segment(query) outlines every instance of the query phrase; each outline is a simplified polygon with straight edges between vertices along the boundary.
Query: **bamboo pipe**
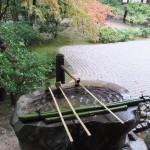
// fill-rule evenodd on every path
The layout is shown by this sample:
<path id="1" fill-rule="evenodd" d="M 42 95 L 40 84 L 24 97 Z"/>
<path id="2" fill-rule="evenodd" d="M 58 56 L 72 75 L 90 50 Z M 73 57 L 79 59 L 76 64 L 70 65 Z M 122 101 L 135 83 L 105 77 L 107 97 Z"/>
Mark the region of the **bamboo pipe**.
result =
<path id="1" fill-rule="evenodd" d="M 123 124 L 125 123 L 116 115 L 103 103 L 96 97 L 87 89 L 80 83 L 78 84 L 86 91 L 99 103 L 107 110 L 119 121 Z"/>
<path id="2" fill-rule="evenodd" d="M 74 108 L 70 102 L 66 95 L 63 91 L 60 85 L 59 88 L 63 95 L 65 99 L 69 105 L 75 116 L 78 120 L 84 129 L 88 136 L 91 136 L 91 134 L 87 128 L 82 121 L 79 116 L 76 112 Z"/>
<path id="3" fill-rule="evenodd" d="M 62 115 L 59 107 L 53 93 L 50 87 L 48 87 L 48 88 L 50 92 L 54 102 L 56 106 L 56 108 L 58 112 L 63 125 L 69 138 L 70 142 L 73 142 L 73 139 L 66 124 Z"/>
<path id="4" fill-rule="evenodd" d="M 62 69 L 74 80 L 75 80 L 76 83 L 79 83 L 80 81 L 80 79 L 78 79 L 73 75 L 62 65 L 61 64 L 61 69 Z"/>
<path id="5" fill-rule="evenodd" d="M 59 116 L 58 112 L 56 111 L 51 111 L 47 112 L 42 112 L 40 115 L 36 113 L 23 115 L 19 116 L 19 119 L 24 122 L 35 121 L 39 121 L 41 119 L 53 117 L 55 117 Z M 144 99 L 146 100 L 140 99 L 135 99 L 131 100 L 127 101 L 128 100 L 121 102 L 114 102 L 110 104 L 106 104 L 107 107 L 111 109 L 111 110 L 121 106 L 127 105 L 129 107 L 133 106 L 137 106 L 140 102 L 143 102 L 150 101 L 150 99 Z M 97 106 L 78 107 L 76 107 L 75 110 L 78 114 L 79 113 L 93 111 L 95 111 L 104 110 L 103 106 L 95 105 Z M 63 109 L 65 110 L 61 110 L 61 112 L 64 118 L 65 114 L 66 115 L 72 114 L 72 112 L 69 108 L 69 110 L 67 109 Z M 114 113 L 114 110 L 113 111 Z"/>
<path id="6" fill-rule="evenodd" d="M 53 112 L 44 112 L 40 114 L 40 117 L 37 113 L 24 115 L 23 116 L 19 116 L 19 119 L 23 122 L 29 122 L 42 120 L 46 118 L 52 118 L 59 117 L 60 119 L 59 114 L 59 113 L 55 111 L 51 111 Z M 84 110 L 83 108 L 82 112 L 79 108 L 80 111 L 79 111 L 75 109 L 79 116 L 80 117 L 84 117 L 84 116 L 80 114 L 85 114 L 85 116 L 91 115 L 89 116 L 96 115 L 106 113 L 107 113 L 109 112 L 105 109 L 101 107 L 99 108 L 101 109 L 93 109 L 94 107 L 91 109 L 86 109 Z M 110 109 L 114 112 L 124 110 L 128 108 L 128 106 L 126 105 L 119 105 L 115 107 L 111 107 Z M 71 110 L 67 110 L 65 111 L 61 111 L 62 114 L 64 119 L 65 119 L 65 116 L 69 115 L 73 115 L 75 117 Z"/>
<path id="7" fill-rule="evenodd" d="M 84 87 L 83 85 L 80 83 L 80 80 L 76 78 L 75 76 L 70 73 L 62 64 L 61 67 L 73 79 L 75 80 L 75 82 L 76 82 L 86 91 L 99 103 L 106 109 L 119 121 L 123 124 L 125 123 L 116 115 L 104 104 L 100 100 L 98 100 L 98 98 L 95 97 L 87 88 Z M 78 82 L 77 81 L 78 81 Z"/>
<path id="8" fill-rule="evenodd" d="M 102 110 L 97 110 L 93 111 L 81 112 L 77 114 L 81 117 L 93 116 L 94 115 L 105 114 L 109 112 L 105 109 Z M 46 123 L 55 123 L 60 121 L 60 117 L 56 116 L 54 117 L 46 117 L 45 119 Z M 112 111 L 119 111 L 126 110 L 128 108 L 127 105 L 122 105 L 124 106 L 120 106 L 115 108 L 111 108 Z M 68 114 L 63 116 L 65 120 L 68 120 L 75 119 L 75 118 L 74 114 Z"/>

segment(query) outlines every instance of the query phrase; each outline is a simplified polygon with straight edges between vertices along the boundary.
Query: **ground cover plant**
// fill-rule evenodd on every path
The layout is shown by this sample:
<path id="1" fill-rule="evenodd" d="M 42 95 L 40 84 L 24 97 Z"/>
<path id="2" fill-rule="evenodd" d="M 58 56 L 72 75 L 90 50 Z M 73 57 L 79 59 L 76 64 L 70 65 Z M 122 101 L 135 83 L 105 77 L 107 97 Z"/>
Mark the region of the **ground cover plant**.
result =
<path id="1" fill-rule="evenodd" d="M 47 53 L 37 54 L 39 53 L 31 52 L 26 48 L 32 44 L 34 44 L 33 43 L 35 39 L 38 43 L 39 42 L 41 38 L 39 32 L 30 28 L 29 27 L 28 25 L 24 26 L 16 24 L 2 24 L 1 22 L 0 34 L 2 39 L 5 39 L 6 45 L 6 50 L 2 53 L 0 53 L 0 63 L 1 67 L 0 74 L 1 79 L 0 82 L 0 87 L 5 89 L 7 93 L 9 93 L 11 97 L 11 103 L 14 105 L 18 96 L 32 91 L 41 87 L 42 87 L 44 81 L 48 79 L 49 75 L 49 73 L 53 71 L 54 68 L 53 63 L 53 58 Z"/>
<path id="2" fill-rule="evenodd" d="M 105 28 L 100 28 L 99 30 L 100 42 L 103 43 L 109 43 L 122 42 L 136 39 L 137 38 L 149 38 L 150 36 L 150 29 L 148 28 L 140 27 L 142 28 L 134 28 L 122 29 L 118 29 L 107 27 L 103 27 Z"/>
<path id="3" fill-rule="evenodd" d="M 129 3 L 124 6 L 124 8 L 128 13 L 128 14 L 126 18 L 126 20 L 130 22 L 131 24 L 136 25 L 140 25 L 146 23 L 148 23 L 149 20 L 148 20 L 150 17 L 150 5 L 142 3 L 136 2 L 132 3 Z"/>

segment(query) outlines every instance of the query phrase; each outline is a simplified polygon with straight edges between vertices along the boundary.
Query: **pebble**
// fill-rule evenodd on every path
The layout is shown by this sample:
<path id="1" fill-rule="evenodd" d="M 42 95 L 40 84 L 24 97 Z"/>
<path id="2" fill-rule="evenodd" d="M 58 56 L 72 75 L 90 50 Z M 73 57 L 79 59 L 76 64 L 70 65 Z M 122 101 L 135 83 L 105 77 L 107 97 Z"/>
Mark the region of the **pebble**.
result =
<path id="1" fill-rule="evenodd" d="M 142 127 L 139 123 L 136 127 L 136 129 L 141 129 Z"/>
<path id="2" fill-rule="evenodd" d="M 145 103 L 145 104 L 149 109 L 150 107 L 150 103 Z"/>
<path id="3" fill-rule="evenodd" d="M 145 104 L 141 106 L 138 108 L 142 111 L 146 110 L 147 108 L 147 106 Z"/>
<path id="4" fill-rule="evenodd" d="M 140 118 L 140 122 L 144 122 L 145 120 L 146 119 Z"/>
<path id="5" fill-rule="evenodd" d="M 147 116 L 150 120 L 150 112 L 147 112 Z"/>
<path id="6" fill-rule="evenodd" d="M 147 128 L 148 126 L 148 122 L 145 122 L 141 123 L 141 124 L 143 128 Z"/>
<path id="7" fill-rule="evenodd" d="M 148 114 L 144 111 L 141 111 L 140 114 L 141 117 L 146 117 L 147 115 Z"/>

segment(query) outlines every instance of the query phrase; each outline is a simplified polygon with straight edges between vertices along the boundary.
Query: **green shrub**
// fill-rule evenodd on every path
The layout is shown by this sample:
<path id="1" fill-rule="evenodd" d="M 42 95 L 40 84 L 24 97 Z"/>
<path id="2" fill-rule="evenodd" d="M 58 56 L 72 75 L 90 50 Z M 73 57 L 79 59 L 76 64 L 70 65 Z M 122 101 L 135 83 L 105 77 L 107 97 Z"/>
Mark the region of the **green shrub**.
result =
<path id="1" fill-rule="evenodd" d="M 128 11 L 128 17 L 127 15 L 126 20 L 130 22 L 130 23 L 134 25 L 135 23 L 135 25 L 140 24 L 148 23 L 148 19 L 150 16 L 150 5 L 138 2 L 133 2 L 135 3 L 129 3 L 124 6 L 124 9 Z"/>
<path id="2" fill-rule="evenodd" d="M 133 25 L 141 25 L 145 23 L 148 23 L 148 19 L 147 21 L 148 17 L 142 14 L 138 14 L 138 15 L 131 16 L 127 16 L 126 19 L 128 21 Z"/>
<path id="3" fill-rule="evenodd" d="M 150 28 L 142 28 L 140 29 L 142 36 L 142 37 L 147 38 L 149 38 L 150 36 Z"/>
<path id="4" fill-rule="evenodd" d="M 120 5 L 118 6 L 119 5 L 110 4 L 106 4 L 107 7 L 111 9 L 114 14 L 119 14 L 117 15 L 122 14 L 124 13 L 123 10 L 120 9 Z"/>
<path id="5" fill-rule="evenodd" d="M 16 23 L 19 23 L 17 24 L 28 25 L 32 27 L 33 26 L 33 22 L 31 21 L 20 21 Z"/>
<path id="6" fill-rule="evenodd" d="M 109 4 L 118 5 L 116 6 L 121 5 L 121 2 L 118 0 L 97 0 L 100 2 L 104 4 Z"/>
<path id="7" fill-rule="evenodd" d="M 150 6 L 147 4 L 146 4 L 139 2 L 132 2 L 134 3 L 129 3 L 124 6 L 125 10 L 127 10 L 129 14 L 134 15 L 141 14 L 145 15 L 150 16 Z"/>
<path id="8" fill-rule="evenodd" d="M 17 33 L 16 35 L 15 25 L 13 24 L 7 24 L 1 23 L 0 26 L 1 26 L 0 29 L 0 37 L 5 40 L 5 41 L 7 45 L 7 49 L 17 49 L 21 47 L 25 47 L 25 45 L 23 39 L 19 37 Z"/>
<path id="9" fill-rule="evenodd" d="M 131 40 L 133 40 L 139 37 L 144 38 L 142 37 L 146 38 L 150 37 L 150 28 L 136 28 L 120 29 L 115 29 L 108 27 L 103 28 L 99 29 L 99 35 L 101 44 L 102 43 L 108 43 L 121 42 Z"/>
<path id="10" fill-rule="evenodd" d="M 18 95 L 24 94 L 40 88 L 43 85 L 44 81 L 48 80 L 49 76 L 49 73 L 53 71 L 54 68 L 52 60 L 50 60 L 50 57 L 46 54 L 39 54 L 31 52 L 30 52 L 26 49 L 19 49 L 17 50 L 11 51 L 7 51 L 7 52 L 3 54 L 1 52 L 0 57 L 0 64 L 1 68 L 0 73 L 1 80 L 0 81 L 0 87 L 2 87 L 15 98 Z M 12 99 L 13 101 L 16 101 L 16 99 Z M 12 103 L 14 104 L 16 102 Z"/>
<path id="11" fill-rule="evenodd" d="M 99 31 L 100 41 L 103 43 L 110 43 L 119 42 L 120 40 L 120 39 L 119 35 L 117 31 L 109 27 L 103 27 L 105 28 L 100 28 Z"/>
<path id="12" fill-rule="evenodd" d="M 35 45 L 40 45 L 40 44 L 42 41 L 42 37 L 39 31 L 37 30 L 35 30 L 30 26 L 26 24 L 17 24 L 16 29 L 15 27 L 16 33 L 20 38 L 22 38 L 26 46 L 31 46 L 37 44 Z"/>
<path id="13" fill-rule="evenodd" d="M 34 44 L 39 45 L 42 41 L 43 43 L 43 39 L 39 31 L 38 30 L 34 30 L 30 25 L 17 23 L 12 23 L 10 24 L 1 24 L 0 32 L 0 36 L 4 38 L 2 39 L 5 39 L 8 45 L 12 47 L 17 44 L 18 47 L 18 45 L 27 46 L 25 47 L 36 45 Z"/>
<path id="14" fill-rule="evenodd" d="M 53 59 L 47 53 L 45 54 L 40 53 L 40 54 L 35 53 L 28 51 L 27 46 L 31 45 L 34 41 L 38 42 L 40 41 L 39 37 L 40 35 L 38 31 L 32 29 L 32 27 L 28 25 L 16 24 L 18 23 L 12 24 L 5 24 L 1 23 L 0 33 L 0 37 L 5 40 L 5 41 L 7 45 L 7 49 L 5 53 L 0 53 L 0 67 L 1 65 L 0 74 L 0 86 L 9 92 L 13 98 L 12 101 L 14 105 L 15 103 L 17 94 L 18 95 L 23 94 L 31 91 L 41 87 L 44 81 L 48 79 L 48 74 L 54 70 Z"/>

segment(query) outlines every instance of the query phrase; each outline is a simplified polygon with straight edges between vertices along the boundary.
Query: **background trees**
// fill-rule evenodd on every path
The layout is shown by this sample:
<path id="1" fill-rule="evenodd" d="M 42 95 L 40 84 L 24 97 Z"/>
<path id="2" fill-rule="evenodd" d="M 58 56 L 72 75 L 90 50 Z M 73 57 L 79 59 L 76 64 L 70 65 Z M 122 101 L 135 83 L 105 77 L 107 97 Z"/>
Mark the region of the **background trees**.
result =
<path id="1" fill-rule="evenodd" d="M 11 95 L 11 104 L 13 105 L 15 104 L 18 97 L 22 94 L 24 94 L 37 89 L 40 88 L 49 77 L 49 73 L 53 71 L 54 67 L 53 66 L 53 58 L 47 53 L 39 54 L 28 50 L 27 47 L 33 45 L 34 42 L 39 43 L 41 39 L 40 38 L 40 34 L 37 30 L 33 30 L 29 25 L 24 25 L 16 23 L 11 24 L 7 24 L 1 23 L 0 34 L 7 44 L 7 49 L 2 53 L 0 53 L 0 67 L 1 65 L 0 74 L 0 88 L 6 89 L 4 90 Z"/>
<path id="2" fill-rule="evenodd" d="M 71 26 L 77 36 L 91 38 L 95 41 L 98 40 L 98 34 L 97 29 L 105 24 L 106 17 L 109 15 L 113 15 L 110 9 L 100 3 L 96 0 L 0 0 L 0 38 L 4 39 L 7 48 L 5 52 L 0 54 L 0 63 L 1 67 L 0 74 L 0 87 L 6 90 L 10 95 L 12 100 L 12 104 L 15 104 L 18 95 L 26 93 L 39 88 L 42 86 L 43 82 L 48 79 L 49 72 L 51 72 L 54 68 L 53 63 L 53 59 L 50 55 L 46 54 L 38 54 L 30 50 L 34 45 L 38 45 L 47 39 L 43 33 L 50 34 L 55 38 L 56 38 L 59 31 L 62 31 Z M 64 24 L 62 22 L 64 18 L 68 18 L 68 22 Z"/>

